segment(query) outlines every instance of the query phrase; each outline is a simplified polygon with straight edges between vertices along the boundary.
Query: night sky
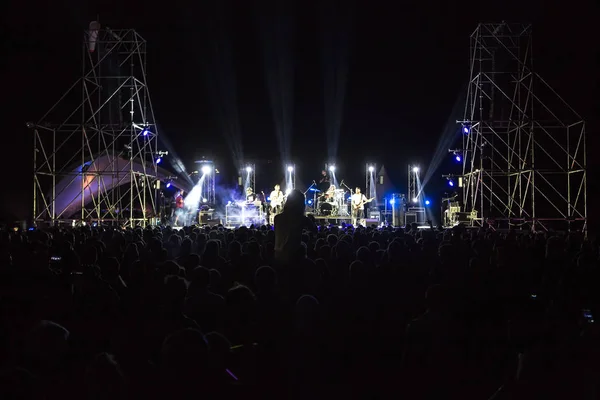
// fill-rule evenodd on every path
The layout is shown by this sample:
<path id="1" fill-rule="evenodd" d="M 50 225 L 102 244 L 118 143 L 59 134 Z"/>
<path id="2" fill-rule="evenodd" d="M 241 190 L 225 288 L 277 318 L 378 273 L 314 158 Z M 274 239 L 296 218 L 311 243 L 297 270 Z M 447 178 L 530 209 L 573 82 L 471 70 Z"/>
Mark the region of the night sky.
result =
<path id="1" fill-rule="evenodd" d="M 229 138 L 241 136 L 244 159 L 258 162 L 258 185 L 270 187 L 273 177 L 261 173 L 261 162 L 272 159 L 271 172 L 281 166 L 269 79 L 279 84 L 289 111 L 286 124 L 291 158 L 298 166 L 299 180 L 310 184 L 333 153 L 341 174 L 352 185 L 364 186 L 365 162 L 383 164 L 400 192 L 405 191 L 407 163 L 417 163 L 425 168 L 448 121 L 456 118 L 451 114 L 468 80 L 468 38 L 479 22 L 532 22 L 534 31 L 534 48 L 537 70 L 588 122 L 588 148 L 595 148 L 597 121 L 597 32 L 594 1 L 554 2 L 530 1 L 511 2 L 495 1 L 491 7 L 465 3 L 439 2 L 341 1 L 336 3 L 312 1 L 278 2 L 234 1 L 217 2 L 198 1 L 175 7 L 180 2 L 42 2 L 8 1 L 0 17 L 1 42 L 0 80 L 3 96 L 1 113 L 4 150 L 0 166 L 5 176 L 0 207 L 4 218 L 26 218 L 31 206 L 31 168 L 32 138 L 24 122 L 37 121 L 80 75 L 82 32 L 98 14 L 101 25 L 116 28 L 135 28 L 148 42 L 148 82 L 158 125 L 190 171 L 194 160 L 203 155 L 215 159 L 224 172 L 234 169 Z M 458 172 L 449 157 L 431 181 L 434 202 L 445 183 L 440 174 Z M 274 78 L 269 67 L 276 56 L 281 57 L 294 79 Z M 347 82 L 336 89 L 339 97 L 331 96 L 332 75 Z M 593 170 L 598 162 L 590 156 L 589 194 L 594 193 Z M 335 150 L 327 136 L 339 126 L 339 145 Z M 339 121 L 331 110 L 339 107 Z"/>

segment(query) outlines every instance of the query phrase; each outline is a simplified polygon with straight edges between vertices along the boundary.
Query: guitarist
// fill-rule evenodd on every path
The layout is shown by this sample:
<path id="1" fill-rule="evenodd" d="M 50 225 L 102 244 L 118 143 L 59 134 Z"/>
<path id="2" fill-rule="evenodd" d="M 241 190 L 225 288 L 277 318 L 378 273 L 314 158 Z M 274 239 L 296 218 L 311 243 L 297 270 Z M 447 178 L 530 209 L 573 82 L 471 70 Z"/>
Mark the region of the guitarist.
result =
<path id="1" fill-rule="evenodd" d="M 284 195 L 281 189 L 279 184 L 275 184 L 274 189 L 269 196 L 270 202 L 270 224 L 274 224 L 274 216 L 280 213 L 283 207 L 284 199 Z"/>
<path id="2" fill-rule="evenodd" d="M 364 205 L 372 201 L 374 198 L 368 199 L 361 192 L 361 188 L 357 187 L 354 194 L 353 193 L 351 201 L 352 209 L 352 222 L 354 226 L 357 226 L 357 222 L 364 227 Z"/>

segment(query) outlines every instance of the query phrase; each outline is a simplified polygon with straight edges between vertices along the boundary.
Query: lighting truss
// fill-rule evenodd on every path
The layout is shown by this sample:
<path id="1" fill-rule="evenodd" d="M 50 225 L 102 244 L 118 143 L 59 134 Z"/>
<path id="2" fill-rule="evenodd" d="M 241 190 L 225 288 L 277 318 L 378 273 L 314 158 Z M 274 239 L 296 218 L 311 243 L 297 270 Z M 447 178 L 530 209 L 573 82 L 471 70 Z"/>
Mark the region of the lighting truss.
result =
<path id="1" fill-rule="evenodd" d="M 410 204 L 415 203 L 414 199 L 419 200 L 418 175 L 420 170 L 418 166 L 412 165 L 408 165 L 408 183 L 407 187 L 408 189 L 408 195 L 407 200 Z"/>
<path id="2" fill-rule="evenodd" d="M 133 29 L 114 30 L 106 28 L 85 32 L 82 53 L 82 75 L 60 98 L 37 123 L 28 123 L 34 134 L 34 190 L 33 211 L 34 221 L 51 223 L 83 221 L 114 222 L 123 226 L 146 225 L 150 219 L 157 216 L 157 142 L 158 136 L 146 80 L 146 41 Z"/>
<path id="3" fill-rule="evenodd" d="M 256 187 L 256 173 L 255 164 L 246 164 L 240 171 L 240 182 L 241 182 L 240 186 L 243 186 L 245 192 L 248 187 L 252 188 L 256 192 L 257 188 Z"/>
<path id="4" fill-rule="evenodd" d="M 213 161 L 203 159 L 195 162 L 199 164 L 197 177 L 200 179 L 195 184 L 197 185 L 201 182 L 202 186 L 201 189 L 200 202 L 213 207 L 216 203 L 216 175 L 218 172 Z"/>
<path id="5" fill-rule="evenodd" d="M 459 121 L 463 138 L 463 198 L 466 212 L 471 212 L 474 224 L 483 225 L 491 219 L 507 226 L 528 226 L 533 230 L 563 229 L 587 231 L 586 137 L 584 120 L 533 70 L 531 25 L 502 23 L 498 24 L 480 24 L 470 37 L 470 77 L 463 121 Z"/>
<path id="6" fill-rule="evenodd" d="M 377 195 L 376 191 L 377 183 L 377 168 L 376 164 L 371 164 L 367 163 L 365 169 L 365 195 L 369 198 L 375 198 L 377 202 Z"/>
<path id="7" fill-rule="evenodd" d="M 287 164 L 285 167 L 286 186 L 284 190 L 286 191 L 295 189 L 296 185 L 296 168 L 295 164 Z"/>

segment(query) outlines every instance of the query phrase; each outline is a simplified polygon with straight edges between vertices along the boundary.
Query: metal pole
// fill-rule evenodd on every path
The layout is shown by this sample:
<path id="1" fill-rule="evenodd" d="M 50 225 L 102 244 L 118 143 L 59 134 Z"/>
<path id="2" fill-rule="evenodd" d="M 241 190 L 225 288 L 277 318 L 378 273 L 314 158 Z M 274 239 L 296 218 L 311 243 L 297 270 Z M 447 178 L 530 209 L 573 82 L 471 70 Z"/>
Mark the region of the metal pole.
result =
<path id="1" fill-rule="evenodd" d="M 35 225 L 37 218 L 37 143 L 38 133 L 37 129 L 34 129 L 34 139 L 33 162 L 33 169 L 34 173 L 33 182 L 33 213 L 32 217 L 33 221 L 32 221 Z"/>

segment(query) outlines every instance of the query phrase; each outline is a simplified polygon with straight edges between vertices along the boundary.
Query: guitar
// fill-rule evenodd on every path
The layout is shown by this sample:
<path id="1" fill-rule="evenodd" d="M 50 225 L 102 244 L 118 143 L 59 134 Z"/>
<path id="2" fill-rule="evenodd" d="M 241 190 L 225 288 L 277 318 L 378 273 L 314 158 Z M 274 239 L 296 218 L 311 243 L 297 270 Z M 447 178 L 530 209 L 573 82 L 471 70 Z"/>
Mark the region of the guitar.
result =
<path id="1" fill-rule="evenodd" d="M 354 210 L 360 210 L 365 204 L 369 203 L 375 199 L 375 197 L 368 199 L 364 201 L 362 201 L 358 204 L 354 206 Z"/>
<path id="2" fill-rule="evenodd" d="M 279 195 L 275 198 L 271 198 L 270 204 L 273 208 L 282 206 L 284 201 L 287 196 L 283 195 L 281 191 L 279 191 L 278 194 Z"/>

